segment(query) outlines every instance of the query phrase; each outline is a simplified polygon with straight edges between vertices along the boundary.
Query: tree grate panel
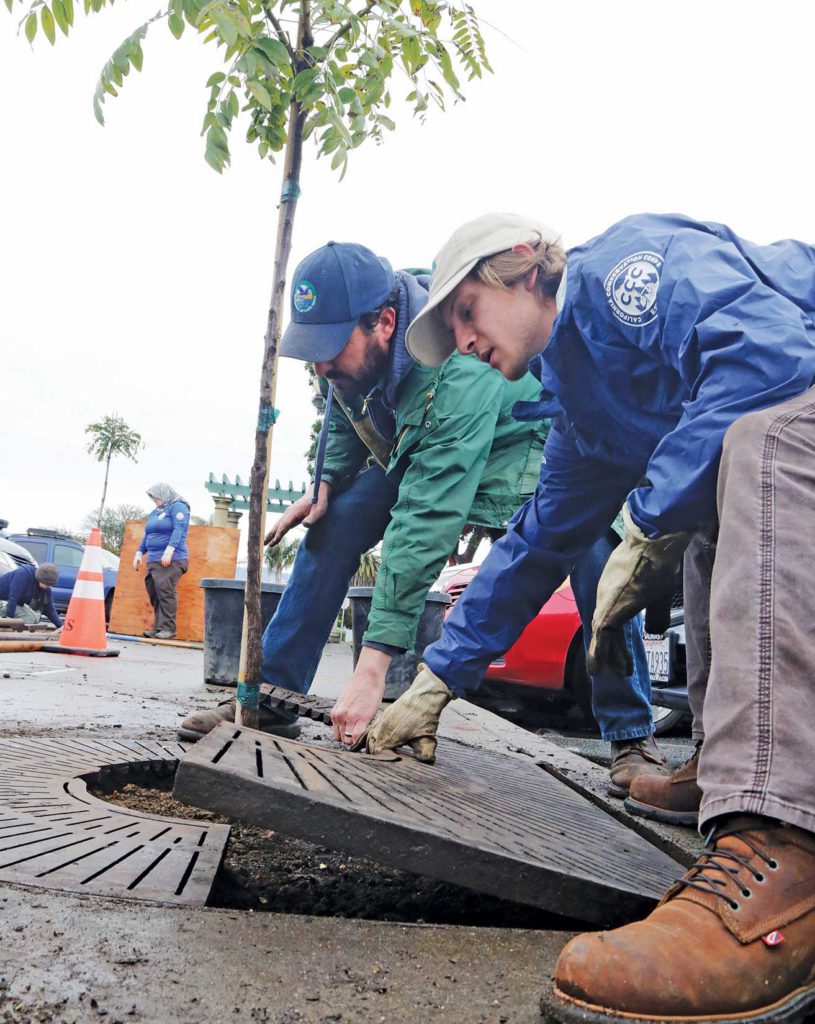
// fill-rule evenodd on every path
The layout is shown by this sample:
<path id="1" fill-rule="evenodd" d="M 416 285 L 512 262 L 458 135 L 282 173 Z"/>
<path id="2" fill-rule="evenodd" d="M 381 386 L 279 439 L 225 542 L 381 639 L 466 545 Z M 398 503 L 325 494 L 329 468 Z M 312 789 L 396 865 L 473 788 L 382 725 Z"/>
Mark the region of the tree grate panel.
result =
<path id="1" fill-rule="evenodd" d="M 85 780 L 112 786 L 173 774 L 186 749 L 180 744 L 132 740 L 37 737 L 0 739 L 0 881 L 129 899 L 195 906 L 204 906 L 224 852 L 230 827 L 152 816 L 109 804 L 89 794 Z"/>
<path id="2" fill-rule="evenodd" d="M 302 694 L 275 686 L 261 685 L 262 703 L 275 709 L 295 713 L 300 716 L 331 725 L 331 712 L 334 705 L 334 701 L 309 694 Z"/>
<path id="3" fill-rule="evenodd" d="M 391 753 L 376 757 L 288 740 L 223 723 L 188 752 L 176 775 L 175 794 L 179 800 L 239 819 L 480 891 L 601 924 L 647 911 L 682 870 L 680 865 L 526 758 L 481 750 L 441 739 L 435 765 L 423 765 L 408 754 Z"/>

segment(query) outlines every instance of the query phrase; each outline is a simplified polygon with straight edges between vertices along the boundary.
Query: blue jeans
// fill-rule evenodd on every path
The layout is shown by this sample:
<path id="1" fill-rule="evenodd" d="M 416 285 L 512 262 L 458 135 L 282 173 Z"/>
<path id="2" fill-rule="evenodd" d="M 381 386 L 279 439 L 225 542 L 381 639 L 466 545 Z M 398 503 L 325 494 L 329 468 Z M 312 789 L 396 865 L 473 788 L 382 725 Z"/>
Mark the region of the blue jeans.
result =
<path id="1" fill-rule="evenodd" d="M 374 465 L 353 478 L 348 485 L 332 493 L 325 516 L 309 529 L 299 546 L 291 576 L 278 606 L 263 635 L 263 660 L 260 680 L 305 694 L 309 689 L 350 583 L 359 566 L 361 555 L 381 540 L 390 520 L 390 513 L 398 495 L 399 482 L 394 477 L 388 478 L 380 466 Z"/>
<path id="2" fill-rule="evenodd" d="M 651 709 L 651 683 L 642 635 L 642 615 L 637 615 L 625 625 L 624 630 L 635 668 L 631 676 L 623 678 L 606 669 L 599 675 L 591 678 L 592 694 L 592 710 L 603 739 L 611 741 L 644 737 L 653 729 Z M 587 649 L 591 634 L 591 623 L 595 608 L 598 581 L 614 548 L 610 538 L 603 536 L 576 564 L 570 575 L 570 581 L 583 627 L 584 641 Z"/>

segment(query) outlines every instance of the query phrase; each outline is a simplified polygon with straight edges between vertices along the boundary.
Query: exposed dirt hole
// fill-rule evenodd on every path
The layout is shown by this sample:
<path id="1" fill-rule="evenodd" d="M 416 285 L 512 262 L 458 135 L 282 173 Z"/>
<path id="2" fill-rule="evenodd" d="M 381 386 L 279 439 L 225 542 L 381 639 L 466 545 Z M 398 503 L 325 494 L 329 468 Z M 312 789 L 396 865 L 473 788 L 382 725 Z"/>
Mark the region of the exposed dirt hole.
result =
<path id="1" fill-rule="evenodd" d="M 145 773 L 143 765 L 136 783 L 97 776 L 87 779 L 89 789 L 105 801 L 150 814 L 233 825 L 223 864 L 215 880 L 208 905 L 224 908 L 404 922 L 543 929 L 561 928 L 574 931 L 581 924 L 546 912 L 396 869 L 255 826 L 237 824 L 225 818 L 175 801 L 172 796 L 173 773 L 166 768 Z"/>

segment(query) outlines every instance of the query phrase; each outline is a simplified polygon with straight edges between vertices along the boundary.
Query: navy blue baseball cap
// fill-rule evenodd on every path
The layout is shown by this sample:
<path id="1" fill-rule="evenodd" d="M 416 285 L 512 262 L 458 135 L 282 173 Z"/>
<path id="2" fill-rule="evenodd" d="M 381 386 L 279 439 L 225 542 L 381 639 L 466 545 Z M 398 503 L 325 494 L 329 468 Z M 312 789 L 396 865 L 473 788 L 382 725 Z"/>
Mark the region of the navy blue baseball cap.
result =
<path id="1" fill-rule="evenodd" d="M 291 320 L 281 340 L 279 355 L 315 362 L 323 362 L 333 360 L 346 345 L 360 317 L 384 303 L 394 286 L 395 277 L 390 263 L 362 245 L 332 241 L 306 257 L 295 270 L 291 292 Z"/>

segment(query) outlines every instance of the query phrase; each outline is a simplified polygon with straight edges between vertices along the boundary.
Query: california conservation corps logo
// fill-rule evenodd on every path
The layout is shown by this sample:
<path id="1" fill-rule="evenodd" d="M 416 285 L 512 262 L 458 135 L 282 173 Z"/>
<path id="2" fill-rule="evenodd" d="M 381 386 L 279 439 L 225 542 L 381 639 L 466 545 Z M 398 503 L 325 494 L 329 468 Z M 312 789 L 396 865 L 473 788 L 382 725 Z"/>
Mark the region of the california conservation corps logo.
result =
<path id="1" fill-rule="evenodd" d="M 628 256 L 616 264 L 606 278 L 604 286 L 609 304 L 615 316 L 624 324 L 635 327 L 647 326 L 657 318 L 657 307 L 656 302 L 663 259 L 661 255 L 648 251 L 642 251 Z"/>
<path id="2" fill-rule="evenodd" d="M 316 290 L 311 282 L 303 280 L 296 284 L 293 293 L 293 304 L 296 311 L 300 313 L 308 313 L 315 307 L 317 299 Z"/>

